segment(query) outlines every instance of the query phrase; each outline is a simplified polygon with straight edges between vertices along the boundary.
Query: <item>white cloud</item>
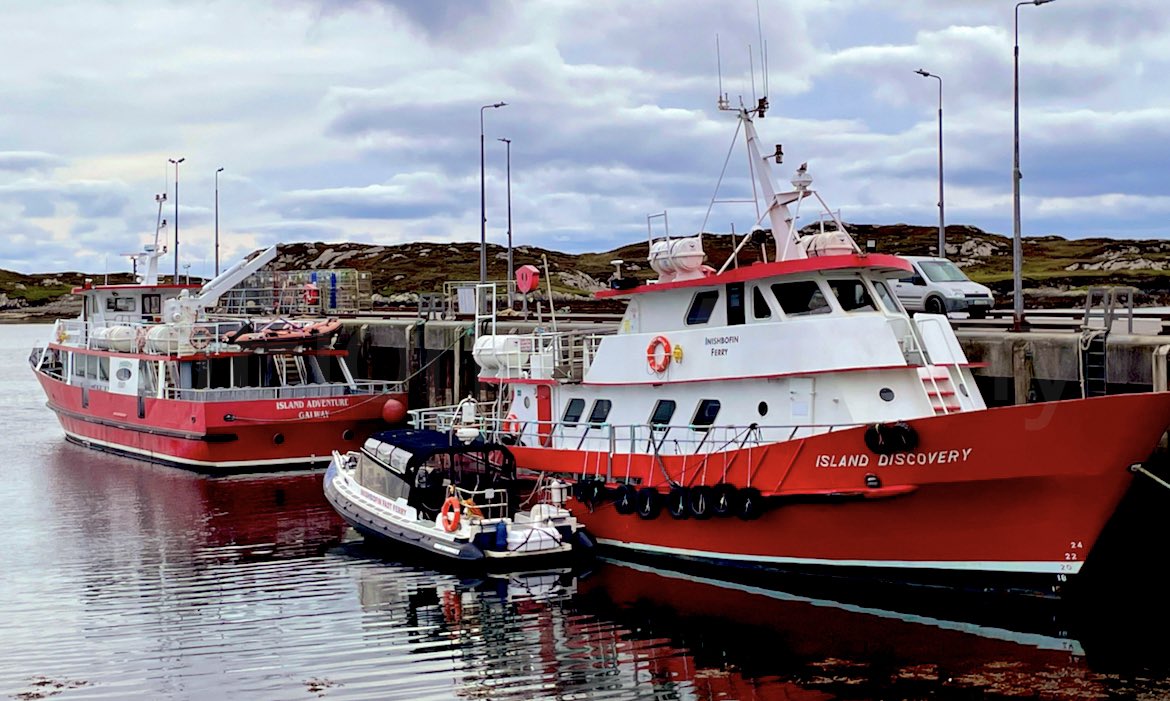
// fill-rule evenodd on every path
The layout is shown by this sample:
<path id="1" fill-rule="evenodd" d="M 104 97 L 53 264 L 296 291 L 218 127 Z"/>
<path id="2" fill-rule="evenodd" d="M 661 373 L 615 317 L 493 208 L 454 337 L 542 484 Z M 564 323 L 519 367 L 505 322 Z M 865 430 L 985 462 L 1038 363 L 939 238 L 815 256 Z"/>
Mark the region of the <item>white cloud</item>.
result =
<path id="1" fill-rule="evenodd" d="M 721 44 L 722 86 L 734 102 L 763 88 L 755 2 L 572 0 L 557 3 L 273 0 L 139 3 L 66 1 L 7 4 L 0 62 L 22 68 L 0 74 L 5 142 L 0 161 L 0 267 L 28 271 L 97 270 L 154 234 L 157 193 L 170 193 L 162 216 L 173 219 L 175 173 L 166 160 L 179 156 L 181 249 L 197 275 L 211 267 L 215 215 L 214 172 L 219 166 L 221 256 L 229 261 L 272 241 L 478 240 L 479 231 L 479 107 L 502 99 L 510 105 L 484 113 L 488 235 L 502 241 L 506 212 L 503 146 L 496 137 L 512 138 L 512 194 L 515 241 L 597 250 L 643 237 L 647 214 L 668 210 L 673 232 L 701 227 L 734 127 L 734 118 L 716 113 L 716 33 Z M 761 3 L 773 111 L 757 124 L 764 143 L 783 143 L 787 157 L 778 178 L 807 159 L 826 199 L 850 221 L 933 223 L 936 213 L 937 86 L 911 72 L 920 67 L 943 76 L 948 221 L 1010 232 L 1013 5 L 888 0 L 778 1 Z M 1081 236 L 1115 232 L 1114 223 L 1164 236 L 1164 162 L 1170 154 L 1170 103 L 1156 81 L 1170 66 L 1164 35 L 1170 15 L 1143 0 L 1116 0 L 1108 4 L 1064 2 L 1020 9 L 1022 157 L 1025 231 Z M 716 205 L 707 229 L 750 226 L 754 209 Z M 722 196 L 743 196 L 750 188 L 739 154 L 730 163 Z"/>

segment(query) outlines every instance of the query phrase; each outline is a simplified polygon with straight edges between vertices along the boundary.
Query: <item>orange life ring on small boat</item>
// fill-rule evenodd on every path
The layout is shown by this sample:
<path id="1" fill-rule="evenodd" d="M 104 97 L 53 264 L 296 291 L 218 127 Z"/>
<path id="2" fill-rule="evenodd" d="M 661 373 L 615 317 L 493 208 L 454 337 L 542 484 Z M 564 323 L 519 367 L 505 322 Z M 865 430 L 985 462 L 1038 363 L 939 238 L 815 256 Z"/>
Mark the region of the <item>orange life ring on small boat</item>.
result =
<path id="1" fill-rule="evenodd" d="M 461 516 L 460 505 L 460 501 L 456 496 L 452 495 L 445 500 L 441 508 L 440 517 L 441 522 L 445 531 L 449 532 L 455 532 L 459 528 Z"/>
<path id="2" fill-rule="evenodd" d="M 521 425 L 516 414 L 514 413 L 509 413 L 501 425 L 501 429 L 504 433 L 511 434 L 519 434 L 521 431 Z"/>
<path id="3" fill-rule="evenodd" d="M 663 373 L 669 365 L 671 360 L 672 347 L 668 339 L 660 335 L 654 338 L 647 347 L 647 361 L 651 370 L 656 373 Z M 662 356 L 660 360 L 658 357 L 658 351 L 660 347 L 662 350 Z"/>

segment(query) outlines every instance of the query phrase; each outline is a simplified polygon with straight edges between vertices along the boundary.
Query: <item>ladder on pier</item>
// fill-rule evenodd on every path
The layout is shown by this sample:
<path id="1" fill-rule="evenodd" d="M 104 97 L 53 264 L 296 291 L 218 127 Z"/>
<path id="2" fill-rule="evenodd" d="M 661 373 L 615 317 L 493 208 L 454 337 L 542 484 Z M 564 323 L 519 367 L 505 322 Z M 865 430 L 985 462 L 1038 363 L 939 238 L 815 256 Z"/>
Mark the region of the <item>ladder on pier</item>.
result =
<path id="1" fill-rule="evenodd" d="M 1117 326 L 1119 333 L 1133 333 L 1135 288 L 1126 286 L 1090 287 L 1087 292 L 1079 348 L 1080 379 L 1083 397 L 1105 396 L 1108 392 L 1108 360 L 1107 345 L 1109 333 Z"/>

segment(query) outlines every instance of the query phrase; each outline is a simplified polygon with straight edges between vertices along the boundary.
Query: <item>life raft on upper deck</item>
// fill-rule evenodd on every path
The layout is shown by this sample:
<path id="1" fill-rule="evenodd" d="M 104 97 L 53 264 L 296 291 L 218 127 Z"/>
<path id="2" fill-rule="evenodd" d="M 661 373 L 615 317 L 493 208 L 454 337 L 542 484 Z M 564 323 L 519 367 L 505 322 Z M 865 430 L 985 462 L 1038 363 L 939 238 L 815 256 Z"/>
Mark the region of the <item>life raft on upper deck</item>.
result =
<path id="1" fill-rule="evenodd" d="M 329 344 L 341 327 L 341 320 L 334 318 L 310 322 L 300 322 L 284 319 L 271 321 L 257 328 L 249 322 L 236 331 L 226 334 L 221 338 L 224 342 L 237 345 L 243 348 L 274 350 L 308 346 L 313 347 L 322 347 Z"/>

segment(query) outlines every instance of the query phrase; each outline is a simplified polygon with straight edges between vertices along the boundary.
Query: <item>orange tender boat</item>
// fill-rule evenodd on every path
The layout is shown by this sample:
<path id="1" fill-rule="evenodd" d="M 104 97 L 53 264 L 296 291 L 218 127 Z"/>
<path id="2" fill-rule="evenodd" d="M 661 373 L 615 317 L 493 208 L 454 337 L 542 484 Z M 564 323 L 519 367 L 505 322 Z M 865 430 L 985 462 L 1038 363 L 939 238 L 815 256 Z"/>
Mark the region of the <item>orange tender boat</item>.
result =
<path id="1" fill-rule="evenodd" d="M 224 336 L 223 341 L 247 348 L 287 349 L 301 346 L 312 346 L 316 347 L 327 345 L 341 328 L 341 322 L 336 317 L 312 322 L 297 322 L 285 319 L 278 319 L 267 323 L 257 329 L 249 322 L 236 331 Z"/>

